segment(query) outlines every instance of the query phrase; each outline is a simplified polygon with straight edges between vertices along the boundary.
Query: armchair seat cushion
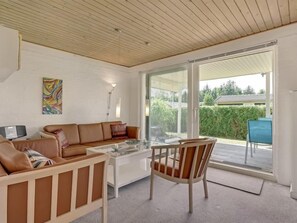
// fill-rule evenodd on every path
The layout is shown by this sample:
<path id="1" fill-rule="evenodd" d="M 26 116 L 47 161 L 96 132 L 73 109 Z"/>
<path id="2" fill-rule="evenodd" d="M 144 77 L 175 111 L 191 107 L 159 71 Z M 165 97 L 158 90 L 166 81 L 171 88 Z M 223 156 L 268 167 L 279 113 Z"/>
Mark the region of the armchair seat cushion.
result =
<path id="1" fill-rule="evenodd" d="M 56 163 L 61 163 L 66 161 L 67 160 L 61 157 L 52 157 L 54 158 L 50 158 Z"/>
<path id="2" fill-rule="evenodd" d="M 179 163 L 176 159 L 175 163 L 175 167 L 173 170 L 173 158 L 169 157 L 168 158 L 167 165 L 167 169 L 165 174 L 165 166 L 166 160 L 165 156 L 164 158 L 161 158 L 161 162 L 159 163 L 159 162 L 157 159 L 154 163 L 154 170 L 155 170 L 167 175 L 172 176 L 172 172 L 174 169 L 174 177 L 179 177 L 180 173 L 180 170 L 178 169 L 179 165 Z M 159 169 L 159 165 L 160 163 L 160 172 Z"/>

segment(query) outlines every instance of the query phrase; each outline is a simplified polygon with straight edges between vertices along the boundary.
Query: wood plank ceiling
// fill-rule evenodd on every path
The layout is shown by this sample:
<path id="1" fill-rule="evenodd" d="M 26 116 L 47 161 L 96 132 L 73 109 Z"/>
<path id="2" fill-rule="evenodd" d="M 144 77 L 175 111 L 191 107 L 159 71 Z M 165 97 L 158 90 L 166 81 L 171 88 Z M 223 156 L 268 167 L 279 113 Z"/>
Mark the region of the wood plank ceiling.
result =
<path id="1" fill-rule="evenodd" d="M 19 30 L 23 37 L 23 40 L 34 43 L 104 61 L 129 67 L 214 45 L 286 25 L 297 21 L 297 0 L 159 0 L 0 0 L 0 23 L 7 27 Z"/>

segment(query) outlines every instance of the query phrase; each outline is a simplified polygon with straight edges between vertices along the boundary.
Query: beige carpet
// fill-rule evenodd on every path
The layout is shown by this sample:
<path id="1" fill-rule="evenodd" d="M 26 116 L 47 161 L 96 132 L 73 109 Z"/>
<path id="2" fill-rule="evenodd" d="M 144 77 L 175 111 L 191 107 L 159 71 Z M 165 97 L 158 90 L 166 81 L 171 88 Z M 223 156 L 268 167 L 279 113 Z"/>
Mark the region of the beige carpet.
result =
<path id="1" fill-rule="evenodd" d="M 259 178 L 243 175 L 231 172 L 218 169 L 214 168 L 208 168 L 207 173 L 207 181 L 217 184 L 235 189 L 246 192 L 251 193 L 256 195 L 260 195 L 263 187 L 264 180 Z"/>
<path id="2" fill-rule="evenodd" d="M 297 201 L 290 198 L 289 187 L 285 187 L 265 180 L 261 195 L 257 196 L 227 187 L 212 183 L 208 183 L 209 195 L 208 199 L 204 199 L 203 182 L 194 184 L 193 189 L 194 198 L 193 199 L 193 206 L 194 210 L 193 214 L 188 214 L 188 185 L 182 184 L 178 184 L 156 177 L 155 180 L 154 200 L 149 200 L 150 181 L 149 177 L 120 188 L 119 197 L 108 201 L 108 223 L 297 223 L 297 218 L 296 211 Z M 95 211 L 73 222 L 74 223 L 97 223 L 101 222 L 101 210 L 95 210 Z"/>

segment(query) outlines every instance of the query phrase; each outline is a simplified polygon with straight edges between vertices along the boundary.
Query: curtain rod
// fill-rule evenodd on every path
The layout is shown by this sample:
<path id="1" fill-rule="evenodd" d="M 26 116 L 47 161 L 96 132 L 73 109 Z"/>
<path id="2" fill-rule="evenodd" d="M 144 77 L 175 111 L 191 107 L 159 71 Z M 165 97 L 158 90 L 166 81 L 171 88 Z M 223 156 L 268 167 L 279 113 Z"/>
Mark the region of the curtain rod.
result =
<path id="1" fill-rule="evenodd" d="M 215 55 L 210 56 L 196 59 L 192 60 L 187 61 L 190 63 L 192 63 L 199 62 L 211 59 L 213 59 L 226 56 L 232 55 L 236 54 L 250 51 L 263 48 L 269 47 L 277 44 L 277 40 L 276 40 L 266 43 L 250 47 L 242 49 L 232 51 Z"/>

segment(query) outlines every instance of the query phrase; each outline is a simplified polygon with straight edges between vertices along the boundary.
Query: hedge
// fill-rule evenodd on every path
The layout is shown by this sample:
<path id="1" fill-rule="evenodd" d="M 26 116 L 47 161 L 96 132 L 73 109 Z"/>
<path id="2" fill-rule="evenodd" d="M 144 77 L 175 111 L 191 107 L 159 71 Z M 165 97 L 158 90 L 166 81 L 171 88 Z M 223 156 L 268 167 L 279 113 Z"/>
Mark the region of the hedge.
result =
<path id="1" fill-rule="evenodd" d="M 232 139 L 245 140 L 247 132 L 247 119 L 257 119 L 260 117 L 265 117 L 265 106 L 201 106 L 199 111 L 200 115 L 200 135 L 218 137 Z"/>
<path id="2" fill-rule="evenodd" d="M 265 117 L 265 106 L 241 106 L 235 105 L 233 106 L 200 106 L 200 112 L 199 110 L 200 120 L 200 135 L 218 137 L 231 139 L 244 140 L 246 139 L 247 129 L 247 119 L 257 119 L 260 117 Z M 165 102 L 159 99 L 154 99 L 152 105 L 151 122 L 151 126 L 160 126 L 162 131 L 162 135 L 169 132 L 177 132 L 177 109 L 173 109 Z M 187 109 L 183 108 L 181 111 L 181 132 L 186 134 L 187 130 Z"/>

